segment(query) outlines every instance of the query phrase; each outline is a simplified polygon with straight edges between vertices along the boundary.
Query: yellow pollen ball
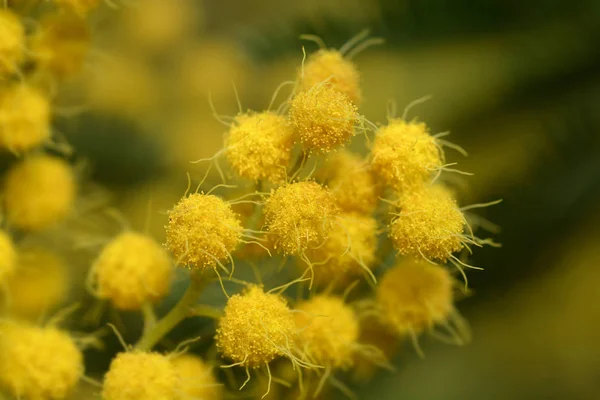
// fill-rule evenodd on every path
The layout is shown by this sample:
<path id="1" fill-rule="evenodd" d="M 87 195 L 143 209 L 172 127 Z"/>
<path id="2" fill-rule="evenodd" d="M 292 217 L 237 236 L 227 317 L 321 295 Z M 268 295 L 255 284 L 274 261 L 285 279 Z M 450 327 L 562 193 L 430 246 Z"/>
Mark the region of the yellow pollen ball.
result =
<path id="1" fill-rule="evenodd" d="M 213 375 L 212 368 L 201 359 L 196 356 L 188 354 L 183 354 L 173 359 L 172 362 L 180 378 L 180 388 L 185 399 L 219 400 L 223 398 L 222 387 Z"/>
<path id="2" fill-rule="evenodd" d="M 365 214 L 370 214 L 374 212 L 378 201 L 379 189 L 370 167 L 361 157 L 346 150 L 343 150 L 338 152 L 326 162 L 325 166 L 319 174 L 331 191 L 339 208 L 344 211 L 349 212 L 355 212 Z"/>
<path id="3" fill-rule="evenodd" d="M 399 204 L 399 214 L 392 222 L 389 236 L 398 252 L 403 255 L 434 260 L 446 261 L 451 254 L 464 248 L 461 236 L 464 230 L 465 220 L 463 215 L 449 191 L 441 186 L 424 187 L 421 191 L 409 193 L 401 197 Z"/>
<path id="4" fill-rule="evenodd" d="M 125 232 L 116 237 L 101 251 L 92 268 L 94 280 L 97 284 L 97 293 L 100 298 L 110 299 L 116 307 L 125 310 L 138 310 L 147 302 L 156 302 L 162 298 L 168 293 L 173 276 L 173 270 L 170 258 L 165 249 L 149 236 L 133 232 Z"/>
<path id="5" fill-rule="evenodd" d="M 288 349 L 295 337 L 296 330 L 292 313 L 283 297 L 278 295 L 265 293 L 261 287 L 252 286 L 242 294 L 236 294 L 229 299 L 224 310 L 224 315 L 219 321 L 216 337 L 217 348 L 224 357 L 243 366 L 252 368 L 259 367 L 284 354 L 283 349 Z"/>
<path id="6" fill-rule="evenodd" d="M 43 315 L 47 315 L 63 303 L 67 297 L 70 287 L 69 271 L 64 261 L 56 254 L 49 250 L 37 247 L 28 247 L 19 250 L 15 272 L 7 281 L 8 295 L 7 303 L 9 314 L 15 317 L 34 320 Z"/>
<path id="7" fill-rule="evenodd" d="M 298 341 L 299 347 L 312 361 L 318 365 L 335 368 L 347 368 L 353 365 L 353 358 L 360 330 L 358 319 L 353 310 L 343 302 L 342 298 L 326 295 L 318 295 L 313 298 L 299 304 L 297 308 L 298 312 L 294 314 L 296 325 L 299 331 Z"/>
<path id="8" fill-rule="evenodd" d="M 49 100 L 40 92 L 32 87 L 25 84 L 14 84 L 0 93 L 0 146 L 16 153 L 28 151 L 41 145 L 50 138 L 51 132 L 50 124 L 51 112 Z"/>
<path id="9" fill-rule="evenodd" d="M 81 70 L 86 58 L 89 46 L 90 37 L 89 28 L 85 21 L 69 13 L 59 13 L 46 16 L 40 20 L 40 28 L 32 38 L 31 49 L 33 56 L 41 71 L 48 72 L 61 79 L 73 76 Z"/>
<path id="10" fill-rule="evenodd" d="M 328 152 L 343 144 L 347 143 L 354 134 L 354 127 L 359 119 L 357 108 L 345 94 L 336 91 L 329 86 L 322 84 L 316 86 L 305 92 L 301 92 L 295 96 L 291 103 L 289 118 L 296 135 L 304 146 L 311 151 Z"/>
<path id="11" fill-rule="evenodd" d="M 228 161 L 239 176 L 256 181 L 263 179 L 274 183 L 281 183 L 286 178 L 286 169 L 292 155 L 291 151 L 293 144 L 293 132 L 286 118 L 271 112 L 244 114 L 237 116 L 225 140 L 226 157 Z"/>
<path id="12" fill-rule="evenodd" d="M 55 4 L 62 8 L 69 9 L 74 12 L 80 17 L 86 17 L 88 13 L 94 9 L 99 5 L 101 0 L 53 0 Z"/>
<path id="13" fill-rule="evenodd" d="M 401 335 L 420 332 L 431 327 L 437 323 L 442 323 L 448 319 L 453 309 L 453 281 L 448 271 L 441 266 L 430 264 L 425 261 L 405 259 L 387 271 L 381 280 L 377 288 L 377 302 L 384 322 L 393 328 L 395 332 Z"/>
<path id="14" fill-rule="evenodd" d="M 17 256 L 12 239 L 10 237 L 6 232 L 0 230 L 0 285 L 3 285 L 5 281 L 14 271 L 17 260 Z"/>
<path id="15" fill-rule="evenodd" d="M 22 59 L 25 47 L 25 29 L 18 16 L 10 10 L 4 8 L 0 8 L 0 78 L 6 74 L 14 72 L 17 70 Z"/>
<path id="16" fill-rule="evenodd" d="M 120 353 L 112 360 L 109 370 L 105 376 L 102 392 L 102 400 L 186 400 L 181 389 L 181 380 L 174 365 L 166 356 L 157 353 L 136 351 Z"/>
<path id="17" fill-rule="evenodd" d="M 318 265 L 314 267 L 315 282 L 320 285 L 327 285 L 333 282 L 340 284 L 347 284 L 349 280 L 368 273 L 365 269 L 370 269 L 374 264 L 377 245 L 377 222 L 373 217 L 357 214 L 345 213 L 340 216 L 323 245 L 306 252 L 307 257 Z"/>
<path id="18" fill-rule="evenodd" d="M 285 254 L 299 255 L 305 250 L 311 247 L 317 247 L 323 243 L 330 231 L 338 214 L 338 210 L 331 194 L 328 190 L 317 183 L 312 181 L 303 181 L 281 186 L 272 192 L 264 207 L 265 221 L 270 234 L 273 238 L 273 248 L 281 248 Z"/>
<path id="19" fill-rule="evenodd" d="M 390 121 L 388 125 L 381 127 L 378 131 L 372 149 L 372 164 L 374 172 L 388 185 L 398 192 L 410 191 L 421 186 L 431 178 L 437 170 L 441 169 L 443 162 L 443 154 L 439 148 L 434 137 L 430 135 L 427 127 L 424 123 L 408 122 L 398 119 Z"/>
<path id="20" fill-rule="evenodd" d="M 73 170 L 66 162 L 59 158 L 43 155 L 36 155 L 24 160 L 10 169 L 5 177 L 4 188 L 4 198 L 6 217 L 8 222 L 18 228 L 29 231 L 39 231 L 49 227 L 66 217 L 73 205 L 76 193 L 76 185 Z"/>
<path id="21" fill-rule="evenodd" d="M 58 400 L 67 398 L 76 385 L 83 373 L 83 358 L 80 351 L 67 333 L 52 327 L 43 328 L 4 320 L 0 325 L 0 383 L 6 390 L 19 399 L 36 400 Z"/>
<path id="22" fill-rule="evenodd" d="M 301 90 L 308 91 L 317 85 L 325 81 L 328 86 L 337 91 L 346 95 L 354 104 L 359 105 L 361 101 L 360 77 L 357 69 L 352 61 L 345 59 L 339 51 L 322 49 L 310 56 L 304 66 L 303 77 L 301 69 L 299 72 L 299 78 Z"/>
<path id="23" fill-rule="evenodd" d="M 171 252 L 177 264 L 194 269 L 216 268 L 218 261 L 226 260 L 234 249 L 239 244 L 243 230 L 239 218 L 233 211 L 231 206 L 215 195 L 193 194 L 181 199 L 169 212 L 169 222 L 166 228 L 166 246 Z"/>

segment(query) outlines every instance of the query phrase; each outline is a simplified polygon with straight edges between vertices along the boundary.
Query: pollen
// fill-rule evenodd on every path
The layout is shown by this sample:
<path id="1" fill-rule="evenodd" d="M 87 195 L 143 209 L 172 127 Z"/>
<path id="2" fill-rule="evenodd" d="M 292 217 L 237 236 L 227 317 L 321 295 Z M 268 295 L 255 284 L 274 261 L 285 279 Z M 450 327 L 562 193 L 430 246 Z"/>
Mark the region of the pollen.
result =
<path id="1" fill-rule="evenodd" d="M 264 210 L 265 216 L 265 221 L 274 244 L 274 248 L 280 248 L 286 254 L 298 255 L 310 247 L 316 247 L 323 243 L 329 233 L 338 214 L 338 210 L 336 206 L 332 195 L 328 190 L 314 181 L 304 181 L 281 186 L 272 192 L 266 202 Z"/>
<path id="2" fill-rule="evenodd" d="M 357 69 L 353 62 L 345 58 L 339 51 L 322 49 L 311 55 L 304 66 L 303 71 L 299 71 L 299 78 L 301 90 L 308 91 L 317 85 L 326 82 L 325 84 L 338 92 L 345 94 L 354 104 L 359 105 L 361 101 L 360 77 Z"/>
<path id="3" fill-rule="evenodd" d="M 399 213 L 391 223 L 390 236 L 394 246 L 400 254 L 405 256 L 422 257 L 431 260 L 438 260 L 444 262 L 449 258 L 451 254 L 462 249 L 464 245 L 462 237 L 465 225 L 465 219 L 450 192 L 442 186 L 429 186 L 420 191 L 411 192 L 401 197 L 399 204 Z"/>
<path id="4" fill-rule="evenodd" d="M 216 337 L 217 350 L 225 357 L 242 366 L 253 368 L 263 365 L 289 352 L 289 347 L 294 339 L 296 330 L 292 312 L 289 308 L 284 298 L 278 295 L 265 293 L 260 286 L 252 286 L 242 294 L 236 294 L 229 299 L 224 310 L 224 315 L 219 321 Z"/>
<path id="5" fill-rule="evenodd" d="M 377 223 L 375 219 L 369 216 L 365 216 L 358 214 L 342 213 L 323 245 L 311 250 L 307 250 L 306 254 L 308 258 L 318 264 L 314 269 L 316 283 L 322 286 L 335 282 L 346 285 L 350 279 L 369 273 L 374 264 L 377 245 Z"/>
<path id="6" fill-rule="evenodd" d="M 16 153 L 28 151 L 39 146 L 49 139 L 51 134 L 50 124 L 51 112 L 49 100 L 40 92 L 27 84 L 14 84 L 0 93 L 0 146 Z"/>
<path id="7" fill-rule="evenodd" d="M 185 399 L 219 400 L 223 398 L 222 387 L 213 375 L 212 368 L 199 357 L 188 354 L 183 354 L 171 360 L 180 378 L 180 388 Z"/>
<path id="8" fill-rule="evenodd" d="M 25 29 L 18 16 L 10 10 L 4 8 L 0 8 L 0 77 L 17 70 L 22 59 L 25 46 Z"/>
<path id="9" fill-rule="evenodd" d="M 398 192 L 410 191 L 421 186 L 433 176 L 434 172 L 440 169 L 443 163 L 443 155 L 438 146 L 434 137 L 430 135 L 427 127 L 424 123 L 408 122 L 400 119 L 396 119 L 378 130 L 372 150 L 372 163 L 373 169 L 383 182 Z"/>
<path id="10" fill-rule="evenodd" d="M 93 277 L 97 284 L 97 293 L 100 298 L 110 299 L 117 308 L 125 310 L 138 310 L 147 302 L 155 302 L 161 299 L 168 293 L 173 276 L 172 264 L 169 256 L 163 247 L 149 236 L 133 232 L 125 232 L 116 237 L 101 251 L 92 268 Z"/>
<path id="11" fill-rule="evenodd" d="M 7 280 L 7 284 L 9 300 L 7 304 L 9 314 L 19 318 L 33 320 L 54 310 L 64 302 L 70 288 L 69 272 L 64 260 L 52 251 L 39 247 L 27 247 L 19 250 L 17 254 L 17 263 L 15 271 Z"/>
<path id="12" fill-rule="evenodd" d="M 58 14 L 49 14 L 41 19 L 39 29 L 32 38 L 31 51 L 41 71 L 48 72 L 61 79 L 73 76 L 81 70 L 86 59 L 89 46 L 90 36 L 88 25 L 84 21 L 70 13 L 60 13 Z"/>
<path id="13" fill-rule="evenodd" d="M 169 222 L 166 228 L 166 246 L 171 252 L 177 265 L 186 266 L 193 269 L 215 268 L 222 261 L 228 259 L 231 253 L 240 242 L 243 229 L 238 217 L 233 211 L 230 205 L 217 196 L 201 194 L 192 194 L 181 199 L 169 212 Z"/>
<path id="14" fill-rule="evenodd" d="M 286 178 L 286 169 L 292 155 L 291 151 L 293 144 L 293 132 L 286 118 L 271 112 L 263 112 L 261 113 L 250 113 L 237 116 L 225 140 L 226 157 L 228 161 L 238 175 L 254 181 L 265 180 L 275 183 L 281 183 Z"/>
<path id="15" fill-rule="evenodd" d="M 348 142 L 354 134 L 354 127 L 359 120 L 357 108 L 346 95 L 337 91 L 325 84 L 320 84 L 313 87 L 308 91 L 297 94 L 292 101 L 289 115 L 291 124 L 298 139 L 308 150 L 326 153 Z"/>
<path id="16" fill-rule="evenodd" d="M 421 260 L 405 259 L 385 273 L 377 288 L 377 300 L 384 322 L 393 328 L 398 335 L 405 335 L 411 333 L 417 333 L 430 328 L 436 324 L 445 322 L 449 317 L 453 307 L 453 281 L 448 271 L 443 267 L 431 264 Z"/>
<path id="17" fill-rule="evenodd" d="M 14 272 L 17 260 L 17 256 L 12 239 L 10 237 L 6 232 L 0 230 L 0 285 L 4 285 L 7 278 Z"/>
<path id="18" fill-rule="evenodd" d="M 18 399 L 39 400 L 55 400 L 64 399 L 72 392 L 83 372 L 83 358 L 80 351 L 67 333 L 52 327 L 43 328 L 11 321 L 3 321 L 0 326 L 0 383 L 6 390 Z"/>
<path id="19" fill-rule="evenodd" d="M 379 190 L 370 167 L 361 157 L 346 150 L 343 150 L 338 152 L 328 160 L 320 174 L 323 180 L 331 191 L 339 208 L 344 211 L 349 212 L 355 212 L 365 214 L 372 214 L 377 206 Z"/>
<path id="20" fill-rule="evenodd" d="M 316 364 L 333 368 L 347 368 L 353 365 L 353 351 L 356 347 L 360 329 L 358 319 L 353 310 L 343 302 L 342 298 L 326 295 L 318 295 L 310 300 L 300 303 L 294 316 L 299 333 L 299 348 Z"/>
<path id="21" fill-rule="evenodd" d="M 102 400 L 181 400 L 185 399 L 181 390 L 181 380 L 175 367 L 167 357 L 158 353 L 136 351 L 120 353 L 112 360 L 109 370 L 105 376 L 102 392 Z"/>
<path id="22" fill-rule="evenodd" d="M 13 167 L 6 175 L 4 185 L 4 199 L 6 216 L 8 223 L 26 231 L 40 231 L 58 222 L 67 216 L 73 205 L 76 193 L 76 185 L 73 170 L 65 161 L 55 157 L 43 155 L 36 155 L 28 158 Z"/>

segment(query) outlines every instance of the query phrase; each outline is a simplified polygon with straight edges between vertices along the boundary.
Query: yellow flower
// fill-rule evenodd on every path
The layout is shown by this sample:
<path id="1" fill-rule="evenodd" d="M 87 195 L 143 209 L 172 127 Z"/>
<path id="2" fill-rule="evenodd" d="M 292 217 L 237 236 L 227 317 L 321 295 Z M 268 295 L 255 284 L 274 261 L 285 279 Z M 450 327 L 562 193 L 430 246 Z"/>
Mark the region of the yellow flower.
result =
<path id="1" fill-rule="evenodd" d="M 217 347 L 224 357 L 242 366 L 254 368 L 270 362 L 277 357 L 289 352 L 295 336 L 295 327 L 292 313 L 283 297 L 278 295 L 265 293 L 261 287 L 252 286 L 245 293 L 232 296 L 228 301 L 223 316 L 219 321 L 216 337 Z"/>
<path id="2" fill-rule="evenodd" d="M 265 179 L 270 182 L 278 183 L 284 180 L 286 176 L 286 168 L 290 161 L 293 142 L 293 133 L 286 118 L 271 112 L 240 114 L 235 120 L 225 139 L 225 153 L 228 161 L 239 176 L 256 181 Z"/>
<path id="3" fill-rule="evenodd" d="M 102 400 L 186 400 L 181 389 L 181 379 L 175 367 L 167 357 L 157 353 L 136 351 L 120 353 L 113 359 L 104 380 L 102 395 Z"/>
<path id="4" fill-rule="evenodd" d="M 185 266 L 195 269 L 215 268 L 217 263 L 227 259 L 229 255 L 239 243 L 243 229 L 237 215 L 232 211 L 231 206 L 215 195 L 193 194 L 181 199 L 169 212 L 169 223 L 166 229 L 166 246 L 171 252 L 177 265 Z"/>
<path id="5" fill-rule="evenodd" d="M 101 252 L 92 267 L 93 278 L 97 284 L 97 292 L 100 298 L 109 298 L 116 307 L 125 310 L 139 310 L 145 302 L 154 302 L 159 300 L 167 294 L 173 277 L 173 271 L 171 261 L 164 248 L 148 236 L 133 232 L 125 232 L 113 239 Z"/>
<path id="6" fill-rule="evenodd" d="M 0 326 L 0 384 L 15 397 L 30 400 L 54 400 L 65 399 L 76 385 L 83 372 L 83 358 L 81 352 L 67 333 L 52 327 L 43 328 L 11 321 L 3 321 Z"/>

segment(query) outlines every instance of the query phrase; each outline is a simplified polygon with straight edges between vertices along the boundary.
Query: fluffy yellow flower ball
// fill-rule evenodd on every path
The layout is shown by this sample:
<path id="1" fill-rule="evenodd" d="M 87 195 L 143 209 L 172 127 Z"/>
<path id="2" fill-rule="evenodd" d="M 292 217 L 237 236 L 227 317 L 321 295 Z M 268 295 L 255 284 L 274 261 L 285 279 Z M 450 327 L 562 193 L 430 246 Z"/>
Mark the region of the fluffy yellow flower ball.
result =
<path id="1" fill-rule="evenodd" d="M 280 248 L 286 254 L 298 255 L 308 248 L 321 245 L 329 233 L 337 216 L 338 211 L 331 194 L 328 190 L 312 180 L 283 185 L 271 192 L 271 196 L 267 199 L 264 209 L 265 221 L 270 234 L 273 238 L 274 248 Z"/>
<path id="2" fill-rule="evenodd" d="M 295 337 L 296 330 L 292 313 L 283 297 L 278 295 L 265 293 L 261 287 L 252 286 L 242 294 L 236 294 L 229 299 L 225 308 L 223 317 L 219 321 L 216 337 L 217 348 L 224 357 L 243 366 L 254 368 L 268 363 L 277 357 L 284 355 L 281 349 L 288 349 Z"/>
<path id="3" fill-rule="evenodd" d="M 188 354 L 183 354 L 171 360 L 180 378 L 180 388 L 183 393 L 185 399 L 219 400 L 223 397 L 222 390 L 222 386 L 216 379 L 213 374 L 211 367 L 205 363 L 202 359 L 196 356 Z"/>
<path id="4" fill-rule="evenodd" d="M 26 159 L 11 168 L 7 173 L 4 184 L 4 198 L 6 218 L 11 225 L 27 231 L 39 231 L 49 227 L 63 219 L 70 211 L 74 203 L 76 192 L 76 185 L 73 170 L 66 162 L 58 158 L 44 155 L 36 155 Z"/>
<path id="5" fill-rule="evenodd" d="M 273 112 L 239 114 L 235 120 L 225 139 L 225 154 L 228 161 L 239 176 L 256 181 L 263 179 L 277 184 L 286 178 L 286 168 L 291 158 L 293 142 L 293 132 L 286 118 Z"/>
<path id="6" fill-rule="evenodd" d="M 317 85 L 325 81 L 328 86 L 337 91 L 346 95 L 354 104 L 359 105 L 361 101 L 360 77 L 357 69 L 353 62 L 347 59 L 337 50 L 321 49 L 309 57 L 304 66 L 303 77 L 300 69 L 299 74 L 300 90 L 308 91 Z"/>
<path id="7" fill-rule="evenodd" d="M 445 268 L 422 261 L 404 259 L 385 273 L 377 288 L 377 300 L 384 322 L 393 328 L 397 334 L 402 335 L 421 332 L 447 320 L 453 308 L 453 279 Z"/>
<path id="8" fill-rule="evenodd" d="M 17 70 L 22 59 L 25 47 L 25 29 L 18 16 L 10 10 L 3 8 L 0 11 L 0 77 L 7 73 L 11 73 Z"/>
<path id="9" fill-rule="evenodd" d="M 142 352 L 137 351 L 120 353 L 112 360 L 109 370 L 105 376 L 102 392 L 102 400 L 182 400 L 186 399 L 181 388 L 181 379 L 174 365 L 166 356 L 152 352 Z"/>
<path id="10" fill-rule="evenodd" d="M 377 222 L 373 217 L 350 213 L 342 213 L 333 227 L 323 245 L 316 248 L 307 250 L 306 254 L 309 259 L 317 264 L 314 268 L 315 282 L 321 286 L 327 285 L 332 283 L 347 284 L 350 279 L 365 275 L 373 266 L 377 245 Z"/>
<path id="11" fill-rule="evenodd" d="M 53 252 L 44 248 L 34 247 L 28 247 L 18 250 L 17 264 L 14 274 L 7 279 L 7 286 L 9 291 L 8 312 L 15 317 L 34 320 L 43 315 L 47 315 L 63 303 L 67 297 L 70 287 L 69 271 L 63 259 Z"/>
<path id="12" fill-rule="evenodd" d="M 162 246 L 149 236 L 134 232 L 123 232 L 105 246 L 92 266 L 93 279 L 97 285 L 97 293 L 99 297 L 109 299 L 118 308 L 125 310 L 139 310 L 145 302 L 154 302 L 160 300 L 168 293 L 173 276 L 173 270 L 170 257 Z"/>
<path id="13" fill-rule="evenodd" d="M 343 302 L 342 298 L 326 295 L 317 295 L 310 300 L 300 303 L 294 316 L 299 333 L 298 338 L 299 347 L 315 364 L 335 368 L 346 368 L 351 366 L 353 362 L 353 354 L 356 347 L 360 329 L 358 319 L 353 310 Z"/>
<path id="14" fill-rule="evenodd" d="M 394 246 L 401 255 L 416 257 L 424 257 L 431 260 L 447 261 L 451 254 L 464 248 L 462 236 L 465 225 L 465 219 L 450 192 L 442 186 L 430 186 L 418 191 L 408 193 L 401 197 L 399 204 L 399 214 L 392 222 L 389 234 Z"/>
<path id="15" fill-rule="evenodd" d="M 421 186 L 430 179 L 443 164 L 443 155 L 436 142 L 435 138 L 431 136 L 426 125 L 422 123 L 405 121 L 400 119 L 390 120 L 388 125 L 381 127 L 378 131 L 372 149 L 372 163 L 373 169 L 383 182 L 398 192 L 410 191 Z"/>
<path id="16" fill-rule="evenodd" d="M 0 230 L 0 284 L 3 284 L 8 277 L 13 273 L 15 268 L 17 257 L 13 242 L 9 235 L 5 232 Z"/>
<path id="17" fill-rule="evenodd" d="M 354 134 L 354 127 L 359 119 L 357 108 L 346 95 L 337 91 L 325 84 L 320 84 L 305 92 L 298 93 L 292 101 L 289 114 L 290 122 L 299 140 L 308 150 L 320 152 L 329 152 L 346 143 Z"/>
<path id="18" fill-rule="evenodd" d="M 89 27 L 83 20 L 69 13 L 59 13 L 43 16 L 39 22 L 39 29 L 32 38 L 31 45 L 31 50 L 41 72 L 50 72 L 53 76 L 63 79 L 72 76 L 81 71 L 88 52 L 90 38 Z"/>
<path id="19" fill-rule="evenodd" d="M 378 201 L 379 189 L 374 177 L 370 166 L 361 157 L 346 150 L 341 150 L 328 159 L 324 167 L 319 173 L 320 179 L 322 179 L 331 191 L 339 208 L 344 211 L 349 212 L 355 212 L 365 214 L 371 214 L 375 210 Z"/>
<path id="20" fill-rule="evenodd" d="M 171 252 L 177 264 L 194 269 L 214 268 L 218 262 L 228 259 L 229 255 L 239 243 L 243 229 L 238 217 L 232 210 L 231 206 L 215 195 L 193 194 L 181 199 L 169 212 L 169 222 L 166 228 L 166 246 Z"/>
<path id="21" fill-rule="evenodd" d="M 3 321 L 0 326 L 0 384 L 8 392 L 19 399 L 36 400 L 54 400 L 65 399 L 75 387 L 83 372 L 83 359 L 82 354 L 68 334 L 53 327 L 41 327 L 9 321 Z"/>
<path id="22" fill-rule="evenodd" d="M 0 146 L 13 152 L 20 153 L 38 147 L 50 138 L 51 132 L 50 124 L 51 114 L 49 99 L 35 88 L 25 84 L 14 84 L 0 93 Z"/>

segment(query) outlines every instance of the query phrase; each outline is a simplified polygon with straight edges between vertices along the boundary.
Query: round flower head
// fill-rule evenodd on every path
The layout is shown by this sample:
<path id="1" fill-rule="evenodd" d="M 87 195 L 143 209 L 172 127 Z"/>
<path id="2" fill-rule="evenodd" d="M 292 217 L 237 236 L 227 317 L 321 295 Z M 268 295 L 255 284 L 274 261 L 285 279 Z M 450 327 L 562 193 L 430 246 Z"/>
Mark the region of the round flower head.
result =
<path id="1" fill-rule="evenodd" d="M 269 232 L 273 237 L 274 248 L 280 247 L 285 254 L 299 255 L 308 248 L 319 246 L 326 238 L 338 213 L 332 195 L 327 189 L 312 181 L 304 181 L 281 186 L 272 192 L 264 207 L 265 219 Z"/>
<path id="2" fill-rule="evenodd" d="M 32 87 L 25 84 L 14 84 L 0 93 L 0 146 L 14 152 L 20 153 L 38 147 L 50 138 L 51 131 L 50 126 L 51 111 L 49 101 L 42 93 Z"/>
<path id="3" fill-rule="evenodd" d="M 50 14 L 44 17 L 40 21 L 40 27 L 32 39 L 31 48 L 35 60 L 42 71 L 46 71 L 59 78 L 64 78 L 72 76 L 81 70 L 87 55 L 89 44 L 89 32 L 88 25 L 81 19 L 69 13 L 60 13 L 56 14 Z"/>
<path id="4" fill-rule="evenodd" d="M 17 262 L 17 254 L 12 240 L 5 231 L 0 231 L 0 284 L 3 284 L 7 277 L 13 273 L 15 269 L 15 265 Z"/>
<path id="5" fill-rule="evenodd" d="M 315 364 L 335 368 L 346 368 L 351 366 L 353 362 L 353 355 L 359 335 L 359 325 L 358 318 L 350 307 L 345 304 L 341 298 L 327 295 L 318 295 L 310 300 L 300 303 L 297 308 L 298 312 L 294 314 L 297 327 L 300 332 L 298 336 L 299 347 Z"/>
<path id="6" fill-rule="evenodd" d="M 372 213 L 376 208 L 378 200 L 378 189 L 374 177 L 370 168 L 361 157 L 346 150 L 342 150 L 329 159 L 320 174 L 323 179 L 331 191 L 339 208 L 344 211 L 368 214 Z"/>
<path id="7" fill-rule="evenodd" d="M 157 353 L 136 351 L 120 353 L 112 360 L 109 370 L 105 376 L 102 392 L 102 400 L 183 400 L 188 398 L 183 395 L 181 387 L 181 380 L 174 365 L 166 356 Z"/>
<path id="8" fill-rule="evenodd" d="M 139 310 L 145 302 L 154 302 L 167 295 L 172 279 L 172 266 L 170 258 L 164 248 L 148 236 L 133 232 L 125 232 L 116 237 L 101 251 L 92 268 L 93 278 L 97 285 L 97 293 L 100 298 L 110 299 L 116 307 L 125 310 Z"/>
<path id="9" fill-rule="evenodd" d="M 0 78 L 7 73 L 16 71 L 20 62 L 22 59 L 25 46 L 25 29 L 18 16 L 9 9 L 0 8 Z"/>
<path id="10" fill-rule="evenodd" d="M 424 188 L 420 191 L 410 192 L 401 197 L 399 204 L 400 212 L 391 224 L 390 235 L 394 246 L 400 254 L 407 256 L 422 257 L 432 260 L 446 261 L 453 253 L 463 248 L 462 236 L 464 229 L 465 221 L 462 213 L 448 190 L 441 186 L 430 186 Z"/>
<path id="11" fill-rule="evenodd" d="M 354 126 L 358 121 L 357 108 L 346 95 L 337 91 L 325 84 L 320 84 L 313 87 L 308 91 L 297 94 L 292 101 L 289 115 L 291 124 L 299 140 L 307 149 L 322 152 L 328 152 L 345 143 L 354 135 Z"/>
<path id="12" fill-rule="evenodd" d="M 369 216 L 363 216 L 359 214 L 346 213 L 340 215 L 338 222 L 333 227 L 323 245 L 307 250 L 306 254 L 308 258 L 318 264 L 314 269 L 316 284 L 327 285 L 333 282 L 346 285 L 350 279 L 369 273 L 375 259 L 375 254 L 377 247 L 377 223 L 375 219 Z"/>
<path id="13" fill-rule="evenodd" d="M 75 387 L 83 372 L 83 359 L 82 354 L 68 334 L 53 327 L 41 327 L 9 321 L 0 323 L 0 380 L 0 384 L 11 394 L 17 398 L 31 400 L 54 400 L 65 399 Z"/>
<path id="14" fill-rule="evenodd" d="M 4 197 L 6 217 L 9 223 L 21 229 L 31 231 L 40 231 L 62 220 L 72 208 L 75 199 L 76 191 L 75 179 L 72 168 L 64 161 L 58 158 L 44 155 L 36 155 L 24 160 L 10 169 L 6 176 L 4 184 Z"/>
<path id="15" fill-rule="evenodd" d="M 246 367 L 254 368 L 270 362 L 277 357 L 284 355 L 284 349 L 289 349 L 290 344 L 294 338 L 296 331 L 292 313 L 283 297 L 278 295 L 265 293 L 261 287 L 252 286 L 242 294 L 236 294 L 229 299 L 224 310 L 224 315 L 219 321 L 216 337 L 217 348 L 225 358 Z"/>
<path id="16" fill-rule="evenodd" d="M 67 9 L 69 9 L 77 14 L 78 16 L 83 17 L 87 16 L 87 14 L 99 5 L 101 0 L 53 0 L 58 6 Z"/>
<path id="17" fill-rule="evenodd" d="M 213 375 L 211 367 L 198 357 L 190 354 L 183 354 L 171 360 L 180 378 L 180 389 L 183 393 L 184 399 L 218 400 L 222 398 L 222 387 Z"/>
<path id="18" fill-rule="evenodd" d="M 354 104 L 359 105 L 361 100 L 360 77 L 355 65 L 338 51 L 334 50 L 321 49 L 309 57 L 306 62 L 303 69 L 299 74 L 300 88 L 304 91 L 308 91 L 315 86 L 324 82 L 333 89 L 346 95 Z"/>
<path id="19" fill-rule="evenodd" d="M 271 182 L 278 183 L 285 179 L 287 166 L 290 160 L 293 143 L 293 133 L 286 118 L 271 112 L 263 112 L 238 115 L 225 140 L 226 157 L 233 168 L 240 176 L 256 181 L 264 179 Z"/>
<path id="20" fill-rule="evenodd" d="M 166 246 L 171 252 L 177 264 L 196 269 L 213 268 L 217 266 L 217 261 L 226 260 L 239 242 L 243 229 L 237 216 L 232 210 L 230 205 L 214 195 L 192 194 L 180 200 L 169 213 L 169 222 L 166 228 Z"/>
<path id="21" fill-rule="evenodd" d="M 384 322 L 393 328 L 398 334 L 403 335 L 411 333 L 418 333 L 433 326 L 437 323 L 442 323 L 448 319 L 453 309 L 453 281 L 449 273 L 445 268 L 419 260 L 405 259 L 385 273 L 377 288 L 377 302 Z"/>
<path id="22" fill-rule="evenodd" d="M 20 249 L 17 259 L 17 267 L 14 274 L 8 278 L 7 285 L 9 292 L 8 310 L 11 315 L 16 317 L 34 320 L 42 315 L 46 315 L 64 302 L 70 289 L 69 272 L 63 260 L 54 253 L 46 249 L 34 247 Z"/>
<path id="23" fill-rule="evenodd" d="M 373 169 L 385 183 L 398 192 L 408 191 L 421 186 L 430 179 L 434 172 L 442 167 L 443 161 L 443 155 L 438 146 L 434 137 L 430 135 L 427 127 L 424 123 L 408 122 L 400 119 L 390 120 L 388 125 L 381 127 L 377 133 L 372 150 L 372 163 Z"/>

